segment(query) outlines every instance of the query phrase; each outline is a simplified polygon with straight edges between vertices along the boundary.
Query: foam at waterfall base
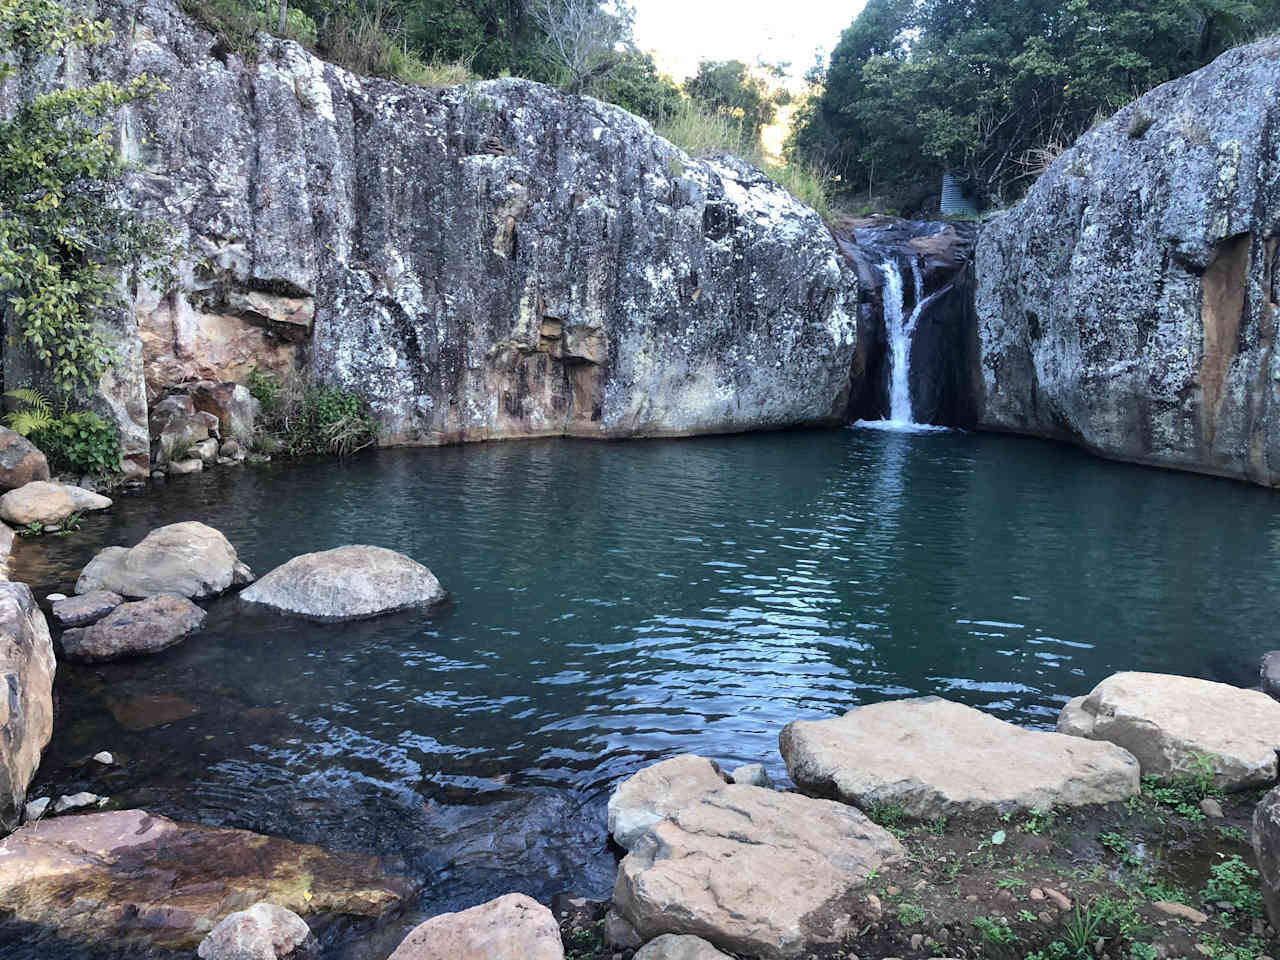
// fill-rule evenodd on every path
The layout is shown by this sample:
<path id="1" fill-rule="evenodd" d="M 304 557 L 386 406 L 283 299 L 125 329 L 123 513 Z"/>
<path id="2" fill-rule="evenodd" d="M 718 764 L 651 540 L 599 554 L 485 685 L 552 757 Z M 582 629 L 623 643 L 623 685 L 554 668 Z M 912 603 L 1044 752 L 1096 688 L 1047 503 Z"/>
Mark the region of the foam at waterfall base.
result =
<path id="1" fill-rule="evenodd" d="M 938 433 L 953 432 L 954 428 L 943 426 L 892 420 L 859 420 L 849 425 L 851 429 L 864 429 L 900 433 Z"/>

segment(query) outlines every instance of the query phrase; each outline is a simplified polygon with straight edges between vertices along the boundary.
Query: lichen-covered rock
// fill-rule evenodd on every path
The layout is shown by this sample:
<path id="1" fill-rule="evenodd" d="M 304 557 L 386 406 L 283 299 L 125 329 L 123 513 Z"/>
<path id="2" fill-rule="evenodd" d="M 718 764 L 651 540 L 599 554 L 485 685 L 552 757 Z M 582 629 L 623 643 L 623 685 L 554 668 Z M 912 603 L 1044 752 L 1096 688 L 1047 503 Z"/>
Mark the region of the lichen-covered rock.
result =
<path id="1" fill-rule="evenodd" d="M 1134 757 L 1114 744 L 1092 743 L 1058 733 L 1026 730 L 965 705 L 933 697 L 867 704 L 834 719 L 792 722 L 783 730 L 778 741 L 789 774 L 801 791 L 870 809 L 877 805 L 898 806 L 910 816 L 922 819 L 980 813 L 1001 814 L 1025 810 L 1121 801 L 1140 792 L 1140 769 Z"/>
<path id="2" fill-rule="evenodd" d="M 45 455 L 25 437 L 8 428 L 0 427 L 0 492 L 15 489 L 33 481 L 50 479 L 50 472 Z"/>
<path id="3" fill-rule="evenodd" d="M 170 593 L 189 598 L 200 599 L 214 596 L 252 581 L 252 574 L 248 567 L 240 562 L 235 549 L 219 531 L 195 520 L 158 527 L 132 548 L 113 546 L 101 550 L 82 571 L 74 589 L 78 595 L 104 589 L 128 597 L 141 598 Z"/>
<path id="4" fill-rule="evenodd" d="M 174 645 L 201 628 L 207 615 L 203 610 L 184 597 L 173 594 L 160 594 L 135 602 L 119 604 L 104 617 L 88 626 L 66 630 L 60 639 L 63 652 L 67 659 L 80 662 L 101 662 L 125 657 L 156 653 Z"/>
<path id="5" fill-rule="evenodd" d="M 1109 741 L 1125 748 L 1138 759 L 1143 775 L 1174 778 L 1204 771 L 1210 773 L 1219 789 L 1238 790 L 1277 782 L 1277 746 L 1280 742 L 1280 703 L 1258 690 L 1248 690 L 1197 678 L 1141 672 L 1119 672 L 1100 682 L 1088 696 L 1070 701 L 1060 715 L 1058 729 L 1061 733 Z"/>
<path id="6" fill-rule="evenodd" d="M 524 894 L 510 894 L 463 911 L 436 916 L 416 927 L 394 951 L 388 960 L 564 960 L 564 953 L 558 925 L 550 910 Z"/>
<path id="7" fill-rule="evenodd" d="M 240 595 L 244 601 L 319 620 L 346 620 L 367 618 L 415 607 L 428 607 L 444 600 L 447 594 L 429 569 L 404 555 L 386 548 L 364 545 L 349 545 L 296 557 L 269 572 Z"/>
<path id="8" fill-rule="evenodd" d="M 52 686 L 56 667 L 53 648 L 46 620 L 28 586 L 22 583 L 0 582 L 0 688 L 6 692 L 0 699 L 0 832 L 6 832 L 16 827 L 25 802 L 27 788 L 39 764 L 41 753 L 51 737 L 53 716 Z"/>
<path id="9" fill-rule="evenodd" d="M 66 83 L 147 74 L 165 83 L 168 91 L 131 107 L 120 139 L 137 172 L 130 175 L 126 203 L 168 220 L 192 259 L 179 265 L 176 287 L 162 292 L 141 284 L 128 309 L 110 320 L 117 339 L 126 344 L 112 414 L 137 422 L 122 440 L 131 455 L 141 429 L 136 402 L 185 380 L 243 381 L 254 365 L 287 372 L 305 351 L 313 378 L 367 397 L 385 442 L 426 444 L 543 435 L 598 437 L 665 436 L 837 422 L 845 415 L 856 335 L 857 283 L 819 216 L 758 171 L 730 159 L 692 159 L 622 109 L 515 78 L 437 90 L 356 76 L 316 59 L 296 44 L 260 34 L 253 64 L 235 55 L 170 0 L 107 0 L 96 9 L 114 22 L 116 40 L 103 52 L 43 72 Z"/>
<path id="10" fill-rule="evenodd" d="M 191 951 L 226 915 L 263 900 L 295 912 L 326 919 L 339 915 L 374 918 L 397 906 L 411 890 L 407 883 L 388 876 L 379 861 L 243 831 L 179 823 L 137 809 L 62 817 L 29 824 L 0 842 L 0 901 L 6 906 L 0 924 L 22 924 L 28 944 L 38 937 L 56 938 L 58 951 L 66 952 L 70 945 L 101 945 L 126 941 L 131 951 L 144 952 L 148 948 Z"/>
<path id="11" fill-rule="evenodd" d="M 1226 52 L 1208 67 L 1151 91 L 1088 133 L 1057 159 L 1018 206 L 983 226 L 976 251 L 981 427 L 1066 439 L 1108 457 L 1237 477 L 1272 485 L 1280 482 L 1280 357 L 1273 348 L 1280 290 L 1280 240 L 1275 231 L 1280 202 L 1274 159 L 1280 149 L 1280 38 L 1273 37 Z"/>

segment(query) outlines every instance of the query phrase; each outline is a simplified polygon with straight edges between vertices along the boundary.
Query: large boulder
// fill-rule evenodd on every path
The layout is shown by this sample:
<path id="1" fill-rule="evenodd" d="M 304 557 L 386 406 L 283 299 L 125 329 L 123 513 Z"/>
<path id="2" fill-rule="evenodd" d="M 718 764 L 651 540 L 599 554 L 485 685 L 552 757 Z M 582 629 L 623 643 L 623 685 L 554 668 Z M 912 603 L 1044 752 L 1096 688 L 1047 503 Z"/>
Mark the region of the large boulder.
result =
<path id="1" fill-rule="evenodd" d="M 277 960 L 290 954 L 310 937 L 310 929 L 303 919 L 291 911 L 270 903 L 260 902 L 247 909 L 230 914 L 220 921 L 200 943 L 196 954 L 202 960 Z"/>
<path id="2" fill-rule="evenodd" d="M 64 485 L 48 481 L 32 481 L 17 489 L 11 490 L 0 496 L 0 520 L 17 527 L 23 527 L 33 524 L 50 525 L 59 523 L 77 510 L 75 503 Z"/>
<path id="3" fill-rule="evenodd" d="M 1058 730 L 1071 735 L 1109 741 L 1125 748 L 1138 759 L 1143 773 L 1168 778 L 1210 770 L 1217 786 L 1225 790 L 1239 790 L 1277 782 L 1277 746 L 1280 742 L 1280 703 L 1260 691 L 1194 678 L 1152 673 L 1120 672 L 1100 682 L 1088 696 L 1070 700 L 1059 715 Z"/>
<path id="4" fill-rule="evenodd" d="M 53 717 L 52 687 L 56 664 L 47 623 L 27 584 L 0 581 L 0 684 L 7 693 L 0 700 L 0 833 L 15 829 L 25 801 L 27 788 L 39 764 L 42 751 L 51 738 Z"/>
<path id="5" fill-rule="evenodd" d="M 129 597 L 148 597 L 168 592 L 195 599 L 211 597 L 252 581 L 252 572 L 239 559 L 234 548 L 220 532 L 202 523 L 187 521 L 156 528 L 133 548 L 108 547 L 98 553 L 82 571 L 75 588 L 77 595 L 105 589 Z"/>
<path id="6" fill-rule="evenodd" d="M 187 598 L 174 594 L 161 594 L 139 601 L 119 604 L 104 617 L 88 626 L 66 630 L 59 639 L 66 659 L 81 662 L 100 662 L 132 656 L 156 653 L 176 644 L 202 627 L 207 614 Z"/>
<path id="7" fill-rule="evenodd" d="M 0 427 L 0 492 L 16 489 L 34 481 L 48 480 L 51 474 L 45 455 L 25 437 L 8 428 Z"/>
<path id="8" fill-rule="evenodd" d="M 778 742 L 790 776 L 804 793 L 848 802 L 867 810 L 877 804 L 900 806 L 910 816 L 922 819 L 987 812 L 997 813 L 1118 801 L 1140 792 L 1140 770 L 1134 757 L 1112 744 L 1091 743 L 1061 734 L 1023 729 L 967 706 L 934 697 L 874 703 L 856 708 L 835 719 L 792 722 L 782 732 Z"/>
<path id="9" fill-rule="evenodd" d="M 381 547 L 362 545 L 349 545 L 325 551 L 298 556 L 273 569 L 240 595 L 244 601 L 319 620 L 345 620 L 366 618 L 414 607 L 427 607 L 442 601 L 446 593 L 430 570 L 405 555 Z"/>
<path id="10" fill-rule="evenodd" d="M 646 941 L 667 933 L 700 936 L 723 950 L 764 958 L 793 957 L 852 935 L 853 900 L 866 883 L 866 876 L 905 853 L 895 838 L 850 806 L 752 786 L 731 784 L 710 791 L 669 813 L 666 819 L 651 826 L 635 843 L 620 865 L 614 890 L 614 907 Z"/>
<path id="11" fill-rule="evenodd" d="M 165 83 L 167 92 L 133 106 L 128 131 L 148 130 L 128 147 L 146 173 L 127 177 L 122 202 L 166 221 L 191 253 L 162 290 L 142 282 L 110 321 L 134 353 L 116 398 L 141 395 L 143 375 L 153 398 L 183 379 L 243 380 L 253 365 L 287 370 L 289 351 L 305 350 L 314 379 L 368 398 L 385 443 L 433 443 L 563 434 L 600 438 L 694 434 L 843 421 L 856 340 L 857 284 L 820 217 L 761 172 L 730 158 L 692 158 L 657 134 L 649 123 L 617 107 L 521 79 L 508 78 L 438 90 L 355 75 L 318 59 L 295 43 L 261 34 L 251 57 L 223 56 L 222 42 L 170 0 L 106 0 L 95 9 L 117 26 L 111 56 L 42 62 L 40 76 L 75 84 L 147 74 Z M 134 422 L 145 411 L 118 399 L 113 411 Z M 32 70 L 12 84 L 18 91 L 37 86 Z M 178 120 L 193 115 L 209 121 L 189 128 Z"/>
<path id="12" fill-rule="evenodd" d="M 665 819 L 672 813 L 704 795 L 725 785 L 727 781 L 717 764 L 706 758 L 690 754 L 685 754 L 650 765 L 621 783 L 610 796 L 607 808 L 608 832 L 620 846 L 629 850 L 650 826 Z"/>
<path id="13" fill-rule="evenodd" d="M 414 929 L 392 954 L 389 960 L 565 960 L 558 924 L 550 910 L 524 894 L 510 894 L 461 912 L 443 914 L 428 920 Z"/>
<path id="14" fill-rule="evenodd" d="M 1280 192 L 1275 189 L 1274 159 L 1280 148 L 1280 37 L 1233 49 L 1193 74 L 1158 87 L 1091 130 L 1058 157 L 1017 206 L 983 225 L 976 251 L 980 427 L 1061 438 L 1112 458 L 1237 477 L 1271 485 L 1280 484 L 1280 356 L 1272 349 L 1280 292 L 1275 225 L 1280 216 Z"/>
<path id="15" fill-rule="evenodd" d="M 5 920 L 30 926 L 30 931 L 58 938 L 59 942 L 101 945 L 126 940 L 133 949 L 193 950 L 226 915 L 263 900 L 299 914 L 330 918 L 337 915 L 374 918 L 399 905 L 411 888 L 385 874 L 379 861 L 243 831 L 178 823 L 138 809 L 62 817 L 27 825 L 0 842 L 0 900 L 5 906 Z"/>
<path id="16" fill-rule="evenodd" d="M 1252 818 L 1251 841 L 1261 878 L 1263 897 L 1267 915 L 1273 926 L 1280 928 L 1280 787 L 1268 792 L 1257 805 Z"/>

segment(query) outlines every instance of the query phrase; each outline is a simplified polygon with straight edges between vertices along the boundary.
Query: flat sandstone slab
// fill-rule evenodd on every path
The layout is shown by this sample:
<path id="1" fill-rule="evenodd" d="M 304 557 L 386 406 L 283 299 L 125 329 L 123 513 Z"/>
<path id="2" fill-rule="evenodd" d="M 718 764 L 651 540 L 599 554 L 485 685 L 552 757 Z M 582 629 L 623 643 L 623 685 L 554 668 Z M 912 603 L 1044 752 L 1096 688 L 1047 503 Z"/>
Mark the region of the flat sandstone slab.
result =
<path id="1" fill-rule="evenodd" d="M 754 786 L 729 784 L 704 794 L 667 813 L 667 819 L 653 825 L 636 840 L 620 866 L 614 890 L 614 906 L 646 942 L 663 934 L 698 935 L 723 950 L 764 958 L 794 957 L 825 944 L 835 944 L 851 933 L 852 900 L 866 883 L 866 876 L 905 853 L 893 836 L 852 807 Z"/>
<path id="2" fill-rule="evenodd" d="M 874 804 L 898 804 L 910 816 L 923 819 L 993 811 L 998 813 L 1119 801 L 1140 792 L 1140 773 L 1137 761 L 1123 748 L 1055 733 L 1023 729 L 965 705 L 933 697 L 875 703 L 857 708 L 836 719 L 791 722 L 779 736 L 780 749 L 792 780 L 807 794 L 835 799 L 867 809 Z"/>
<path id="3" fill-rule="evenodd" d="M 10 920 L 41 926 L 62 939 L 99 944 L 126 940 L 135 946 L 192 951 L 222 917 L 265 900 L 300 914 L 378 917 L 411 893 L 408 884 L 386 876 L 377 860 L 368 857 L 334 854 L 320 848 L 244 831 L 178 823 L 137 809 L 63 817 L 25 826 L 0 842 L 0 899 Z"/>
<path id="4" fill-rule="evenodd" d="M 1141 672 L 1120 672 L 1100 682 L 1088 696 L 1070 701 L 1063 709 L 1058 720 L 1059 732 L 1118 744 L 1137 757 L 1143 773 L 1168 778 L 1195 771 L 1202 761 L 1212 770 L 1216 785 L 1225 790 L 1240 790 L 1277 782 L 1277 748 L 1280 744 L 1280 703 L 1262 692 L 1196 678 Z"/>

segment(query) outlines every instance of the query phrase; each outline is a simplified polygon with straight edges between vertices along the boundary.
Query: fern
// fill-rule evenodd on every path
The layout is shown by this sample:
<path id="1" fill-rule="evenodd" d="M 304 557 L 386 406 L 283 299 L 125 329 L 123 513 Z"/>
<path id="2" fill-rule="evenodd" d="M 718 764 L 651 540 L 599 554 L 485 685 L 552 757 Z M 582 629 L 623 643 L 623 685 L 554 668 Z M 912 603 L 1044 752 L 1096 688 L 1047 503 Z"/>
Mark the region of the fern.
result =
<path id="1" fill-rule="evenodd" d="M 54 420 L 52 409 L 48 400 L 37 390 L 24 388 L 7 391 L 4 395 L 13 399 L 24 405 L 25 409 L 11 412 L 4 418 L 11 429 L 25 437 L 35 432 L 46 429 L 53 424 Z"/>

